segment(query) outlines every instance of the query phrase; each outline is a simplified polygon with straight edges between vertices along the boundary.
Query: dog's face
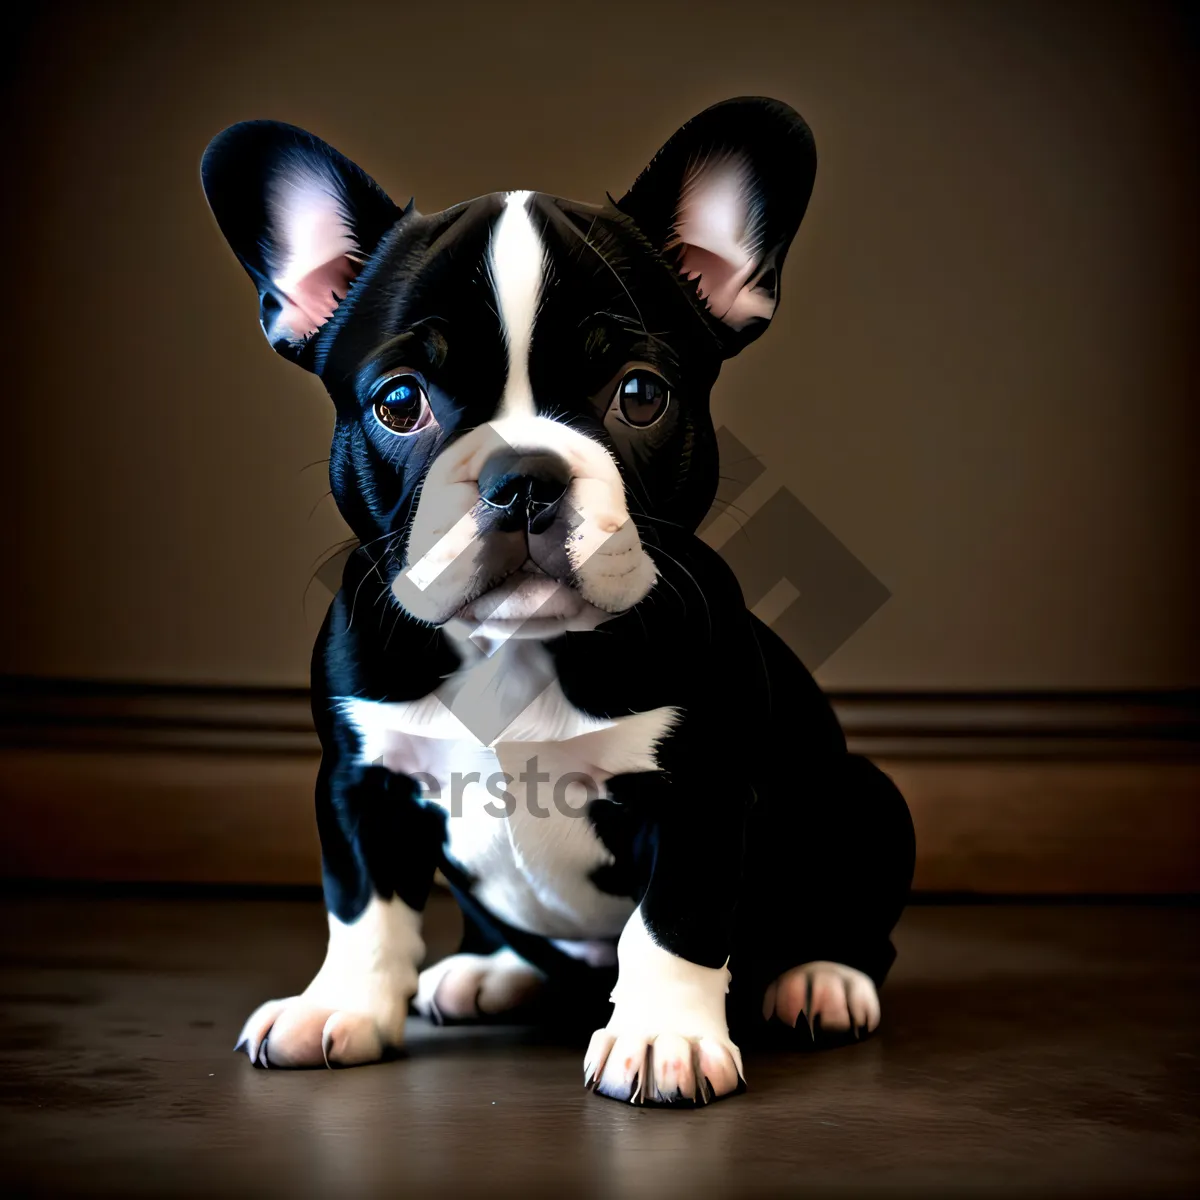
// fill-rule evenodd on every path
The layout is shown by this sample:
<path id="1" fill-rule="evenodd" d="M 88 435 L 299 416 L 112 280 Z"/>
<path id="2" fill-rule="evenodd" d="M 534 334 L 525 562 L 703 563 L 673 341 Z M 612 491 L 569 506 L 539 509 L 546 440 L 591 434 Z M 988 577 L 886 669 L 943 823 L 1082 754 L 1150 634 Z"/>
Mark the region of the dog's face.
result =
<path id="1" fill-rule="evenodd" d="M 260 291 L 262 328 L 275 349 L 320 376 L 337 409 L 329 473 L 338 507 L 380 571 L 389 571 L 394 598 L 416 619 L 439 625 L 455 617 L 528 637 L 588 626 L 637 605 L 655 585 L 654 530 L 665 523 L 694 530 L 714 499 L 718 472 L 708 396 L 722 361 L 760 334 L 776 309 L 782 263 L 811 193 L 815 162 L 811 134 L 797 114 L 778 102 L 748 98 L 717 105 L 682 127 L 619 202 L 597 207 L 524 191 L 489 195 L 433 215 L 397 208 L 362 171 L 320 140 L 292 127 L 266 121 L 237 124 L 214 139 L 202 164 L 205 190 L 220 227 Z"/>

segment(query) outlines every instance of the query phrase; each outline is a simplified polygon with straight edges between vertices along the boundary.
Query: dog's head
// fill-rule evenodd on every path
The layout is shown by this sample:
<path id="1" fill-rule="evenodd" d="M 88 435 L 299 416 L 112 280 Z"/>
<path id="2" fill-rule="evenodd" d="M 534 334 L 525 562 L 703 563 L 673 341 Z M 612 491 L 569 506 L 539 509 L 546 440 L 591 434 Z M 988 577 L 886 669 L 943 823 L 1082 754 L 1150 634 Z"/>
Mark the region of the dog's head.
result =
<path id="1" fill-rule="evenodd" d="M 202 162 L 204 190 L 222 231 L 259 290 L 261 327 L 276 351 L 320 376 L 337 409 L 330 464 L 333 496 L 352 530 L 391 577 L 394 597 L 413 618 L 439 625 L 458 617 L 538 636 L 591 624 L 637 605 L 653 588 L 655 528 L 695 528 L 714 500 L 718 467 L 708 397 L 721 363 L 764 331 L 778 304 L 782 263 L 808 203 L 816 166 L 811 134 L 799 115 L 778 101 L 739 98 L 707 109 L 672 136 L 621 200 L 596 207 L 530 192 L 495 193 L 429 216 L 394 204 L 363 171 L 315 136 L 276 122 L 246 122 L 227 129 L 212 142 Z"/>

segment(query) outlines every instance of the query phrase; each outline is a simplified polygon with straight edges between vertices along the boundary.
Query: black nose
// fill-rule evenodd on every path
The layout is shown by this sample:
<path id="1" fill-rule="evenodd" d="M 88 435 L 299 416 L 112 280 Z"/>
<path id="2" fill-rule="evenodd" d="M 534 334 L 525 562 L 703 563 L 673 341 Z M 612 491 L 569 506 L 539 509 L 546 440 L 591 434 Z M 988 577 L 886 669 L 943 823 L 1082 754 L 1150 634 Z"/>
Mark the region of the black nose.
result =
<path id="1" fill-rule="evenodd" d="M 545 452 L 527 453 L 505 450 L 493 454 L 485 463 L 479 474 L 478 487 L 484 503 L 497 511 L 498 528 L 505 531 L 527 530 L 531 533 L 541 533 L 550 526 L 566 493 L 570 480 L 570 473 L 566 463 L 555 455 Z"/>

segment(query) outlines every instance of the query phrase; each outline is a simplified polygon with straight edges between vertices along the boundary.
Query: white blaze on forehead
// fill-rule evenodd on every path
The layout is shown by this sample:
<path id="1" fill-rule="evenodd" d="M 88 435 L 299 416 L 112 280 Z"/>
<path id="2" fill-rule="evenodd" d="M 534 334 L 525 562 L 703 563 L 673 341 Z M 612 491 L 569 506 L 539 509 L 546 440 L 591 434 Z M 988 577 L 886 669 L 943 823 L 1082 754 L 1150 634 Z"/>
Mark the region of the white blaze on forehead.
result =
<path id="1" fill-rule="evenodd" d="M 529 352 L 545 269 L 545 249 L 528 213 L 528 201 L 533 193 L 522 191 L 507 194 L 504 208 L 493 231 L 489 252 L 489 272 L 508 351 L 508 373 L 499 411 L 504 415 L 533 415 L 535 411 L 529 373 Z"/>

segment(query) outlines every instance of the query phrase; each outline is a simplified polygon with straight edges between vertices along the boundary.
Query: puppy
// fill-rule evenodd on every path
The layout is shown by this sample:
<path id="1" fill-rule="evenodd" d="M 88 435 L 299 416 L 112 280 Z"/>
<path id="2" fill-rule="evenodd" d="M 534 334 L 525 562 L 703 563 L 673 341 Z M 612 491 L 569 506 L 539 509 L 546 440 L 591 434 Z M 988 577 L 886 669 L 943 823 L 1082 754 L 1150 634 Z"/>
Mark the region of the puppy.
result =
<path id="1" fill-rule="evenodd" d="M 816 158 L 809 127 L 784 103 L 745 97 L 712 106 L 676 132 L 620 200 L 591 205 L 526 191 L 491 194 L 429 216 L 394 204 L 360 168 L 313 135 L 277 122 L 243 122 L 220 133 L 203 156 L 202 183 L 218 225 L 259 292 L 261 327 L 277 353 L 319 376 L 335 406 L 329 480 L 338 508 L 358 540 L 313 652 L 312 709 L 324 751 L 315 796 L 329 928 L 327 957 L 302 995 L 267 1001 L 247 1021 L 239 1045 L 261 1067 L 345 1066 L 375 1062 L 401 1045 L 411 1009 L 443 1022 L 540 1014 L 596 1029 L 584 1058 L 585 1083 L 601 1095 L 640 1104 L 693 1105 L 738 1092 L 745 1081 L 738 1039 L 769 1033 L 806 1042 L 854 1039 L 878 1025 L 878 989 L 894 957 L 889 935 L 908 897 L 915 849 L 906 802 L 883 773 L 849 752 L 832 709 L 796 656 L 747 610 L 733 573 L 694 533 L 714 500 L 719 469 L 708 398 L 722 363 L 766 331 L 779 301 L 782 266 L 812 191 Z M 422 971 L 421 912 L 439 868 L 466 916 L 462 951 Z"/>

